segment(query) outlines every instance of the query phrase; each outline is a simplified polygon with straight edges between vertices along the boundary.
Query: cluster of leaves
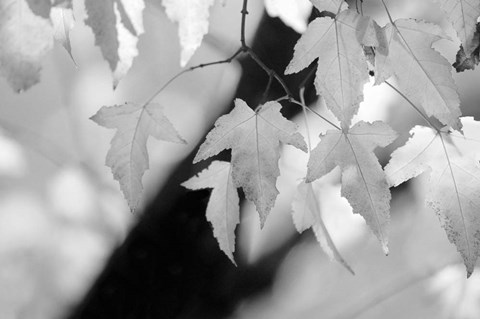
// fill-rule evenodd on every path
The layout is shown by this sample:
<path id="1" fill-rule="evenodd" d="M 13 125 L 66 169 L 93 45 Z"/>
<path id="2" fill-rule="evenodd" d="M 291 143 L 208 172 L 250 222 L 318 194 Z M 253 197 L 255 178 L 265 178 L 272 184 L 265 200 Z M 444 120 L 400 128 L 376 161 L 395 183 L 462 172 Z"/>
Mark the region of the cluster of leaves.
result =
<path id="1" fill-rule="evenodd" d="M 383 4 L 391 23 L 381 27 L 371 18 L 340 0 L 299 1 L 296 12 L 304 15 L 313 6 L 320 12 L 329 12 L 307 25 L 291 23 L 292 27 L 305 32 L 299 40 L 285 74 L 297 73 L 318 59 L 314 83 L 316 90 L 340 124 L 330 122 L 332 129 L 322 134 L 320 143 L 310 150 L 294 123 L 282 117 L 280 100 L 268 102 L 253 109 L 240 99 L 235 100 L 235 107 L 230 113 L 219 118 L 198 151 L 193 163 L 211 158 L 226 149 L 231 149 L 231 162 L 213 161 L 208 168 L 182 185 L 190 189 L 213 188 L 206 214 L 221 248 L 232 261 L 235 248 L 235 228 L 239 221 L 239 199 L 237 188 L 242 188 L 246 198 L 254 203 L 263 227 L 279 193 L 275 184 L 280 174 L 278 165 L 282 144 L 289 144 L 310 154 L 305 180 L 300 184 L 292 206 L 294 223 L 299 232 L 311 227 L 327 253 L 351 270 L 336 248 L 322 220 L 314 183 L 338 166 L 341 171 L 342 195 L 349 201 L 354 213 L 360 214 L 382 245 L 384 252 L 388 254 L 388 228 L 390 217 L 390 189 L 428 170 L 430 187 L 425 203 L 435 211 L 450 241 L 455 244 L 465 262 L 468 277 L 472 272 L 480 251 L 480 169 L 476 149 L 480 140 L 480 123 L 469 117 L 461 117 L 460 102 L 449 61 L 431 47 L 436 41 L 447 38 L 441 28 L 435 24 L 409 19 L 393 20 L 383 0 Z M 68 33 L 74 24 L 71 0 L 10 0 L 0 2 L 0 70 L 15 91 L 23 91 L 38 82 L 42 56 L 52 47 L 53 39 L 59 41 L 72 56 Z M 151 136 L 164 141 L 186 143 L 151 97 L 145 104 L 130 103 L 102 107 L 91 119 L 100 125 L 116 130 L 106 161 L 133 211 L 137 207 L 142 191 L 142 176 L 148 168 L 147 139 Z M 136 44 L 143 31 L 142 13 L 145 5 L 143 0 L 85 0 L 87 15 L 86 24 L 92 28 L 95 40 L 112 71 L 114 88 L 130 68 L 137 53 Z M 428 126 L 413 127 L 409 141 L 394 152 L 388 165 L 383 169 L 374 153 L 376 147 L 385 147 L 397 139 L 397 133 L 381 121 L 351 123 L 363 99 L 363 87 L 370 79 L 370 74 L 374 74 L 376 85 L 386 83 L 402 96 L 425 120 Z M 179 25 L 179 36 L 182 49 L 180 63 L 185 67 L 207 32 L 209 9 L 215 0 L 162 0 L 167 16 Z M 461 45 L 455 66 L 459 71 L 473 69 L 478 62 L 479 34 L 476 29 L 480 10 L 480 0 L 437 0 L 457 32 Z M 276 1 L 266 0 L 268 11 L 285 18 Z M 274 78 L 285 87 L 286 99 L 308 110 L 304 103 L 295 101 L 277 73 Z M 227 62 L 241 53 L 248 53 L 256 62 L 260 63 L 244 42 L 242 29 L 242 47 Z M 242 23 L 244 28 L 247 1 L 243 0 Z M 391 77 L 396 79 L 397 87 L 388 82 Z M 442 127 L 431 121 L 432 117 L 439 121 Z M 24 18 L 16 18 L 19 10 Z"/>

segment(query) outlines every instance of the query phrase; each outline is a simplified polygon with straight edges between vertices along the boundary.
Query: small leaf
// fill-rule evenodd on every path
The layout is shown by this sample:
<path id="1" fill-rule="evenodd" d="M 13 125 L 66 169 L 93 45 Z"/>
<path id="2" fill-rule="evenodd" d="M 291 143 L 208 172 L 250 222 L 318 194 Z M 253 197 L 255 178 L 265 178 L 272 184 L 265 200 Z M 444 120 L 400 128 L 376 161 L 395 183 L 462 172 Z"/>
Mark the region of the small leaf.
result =
<path id="1" fill-rule="evenodd" d="M 344 10 L 333 19 L 329 17 L 318 18 L 309 24 L 307 31 L 302 36 L 295 46 L 294 55 L 285 72 L 287 74 L 296 73 L 307 67 L 318 58 L 318 64 L 315 81 L 315 86 L 318 94 L 324 98 L 327 106 L 341 122 L 344 129 L 349 127 L 353 116 L 357 113 L 359 104 L 363 99 L 363 85 L 369 81 L 368 67 L 362 46 L 357 39 L 357 30 L 363 23 L 364 18 L 352 10 Z"/>
<path id="2" fill-rule="evenodd" d="M 464 261 L 469 277 L 473 271 L 480 252 L 480 217 L 479 213 L 480 201 L 480 169 L 478 159 L 478 152 L 480 144 L 480 123 L 469 117 L 462 117 L 463 135 L 457 132 L 436 131 L 427 127 L 417 126 L 411 130 L 411 136 L 407 143 L 393 152 L 391 160 L 385 169 L 390 185 L 396 186 L 427 171 L 429 189 L 426 199 L 426 204 L 438 215 L 441 225 L 445 230 L 451 243 L 455 244 Z"/>
<path id="3" fill-rule="evenodd" d="M 329 257 L 331 260 L 335 260 L 344 266 L 350 273 L 355 274 L 351 268 L 341 255 L 335 245 L 323 220 L 322 213 L 319 202 L 318 196 L 313 189 L 313 183 L 307 183 L 303 182 L 298 185 L 297 190 L 292 203 L 292 215 L 296 229 L 301 233 L 307 229 L 312 228 L 319 243 L 324 251 Z"/>
<path id="4" fill-rule="evenodd" d="M 179 24 L 179 28 L 178 32 L 181 46 L 181 56 L 180 63 L 183 68 L 186 65 L 201 44 L 204 35 L 208 33 L 209 17 L 209 8 L 214 4 L 214 0 L 162 0 L 162 5 L 166 8 L 166 13 L 170 20 Z"/>
<path id="5" fill-rule="evenodd" d="M 75 65 L 76 65 L 75 59 L 73 58 L 70 40 L 70 30 L 74 27 L 75 23 L 72 6 L 63 8 L 57 7 L 52 8 L 50 16 L 53 26 L 54 32 L 54 36 L 55 40 L 63 46 L 66 50 L 70 56 Z"/>
<path id="6" fill-rule="evenodd" d="M 384 147 L 396 139 L 397 135 L 390 127 L 384 123 L 378 121 L 371 124 L 363 122 L 356 123 L 350 130 L 344 132 L 333 130 L 327 131 L 326 135 L 322 136 L 319 144 L 312 152 L 308 163 L 307 182 L 311 182 L 325 175 L 338 166 L 342 169 L 342 194 L 349 202 L 354 212 L 362 215 L 382 245 L 384 252 L 388 253 L 387 229 L 389 222 L 389 213 L 391 196 L 385 175 L 373 151 L 377 146 Z"/>
<path id="7" fill-rule="evenodd" d="M 268 102 L 260 107 L 256 113 L 243 101 L 236 99 L 234 109 L 228 114 L 221 117 L 216 121 L 215 126 L 208 134 L 205 141 L 200 147 L 194 159 L 195 163 L 213 156 L 225 149 L 232 149 L 232 173 L 233 181 L 236 187 L 242 187 L 247 199 L 254 202 L 259 213 L 262 228 L 270 211 L 274 205 L 278 192 L 276 185 L 277 178 L 280 174 L 278 163 L 280 156 L 280 143 L 290 144 L 306 152 L 307 148 L 304 139 L 296 130 L 296 125 L 283 117 L 280 112 L 281 106 L 278 102 Z"/>
<path id="8" fill-rule="evenodd" d="M 375 78 L 378 85 L 393 75 L 397 77 L 400 89 L 413 103 L 422 106 L 428 116 L 434 116 L 443 123 L 457 130 L 461 129 L 459 118 L 461 114 L 460 107 L 460 101 L 452 75 L 452 68 L 448 61 L 437 52 L 431 48 L 433 43 L 445 37 L 440 27 L 432 24 L 410 20 L 396 20 L 395 25 L 389 24 L 384 27 L 389 47 L 388 52 L 377 51 L 375 63 Z"/>
<path id="9" fill-rule="evenodd" d="M 239 217 L 239 199 L 237 190 L 233 183 L 231 173 L 231 167 L 230 163 L 221 161 L 213 161 L 209 167 L 181 185 L 191 190 L 196 190 L 208 188 L 213 188 L 206 210 L 206 218 L 212 224 L 214 235 L 218 242 L 221 250 L 228 256 L 231 261 L 235 264 L 233 253 L 235 250 L 235 231 L 236 225 L 240 222 Z"/>
<path id="10" fill-rule="evenodd" d="M 142 177 L 144 173 L 149 167 L 148 151 L 146 146 L 149 136 L 153 136 L 157 139 L 177 143 L 185 143 L 173 126 L 163 113 L 163 109 L 159 104 L 151 103 L 144 106 L 131 103 L 126 103 L 125 105 L 103 106 L 91 119 L 98 124 L 104 127 L 117 130 L 111 142 L 111 147 L 107 154 L 106 161 L 106 165 L 111 168 L 115 179 L 119 181 L 121 189 L 132 211 L 136 210 L 143 188 L 142 181 Z"/>
<path id="11" fill-rule="evenodd" d="M 138 38 L 144 31 L 143 26 L 143 10 L 145 6 L 144 0 L 137 0 L 133 1 L 125 0 L 85 0 L 85 5 L 88 17 L 84 22 L 91 27 L 95 36 L 95 44 L 100 47 L 103 56 L 107 61 L 113 73 L 113 85 L 115 89 L 119 82 L 124 77 L 132 65 L 133 60 L 138 54 L 137 46 Z"/>

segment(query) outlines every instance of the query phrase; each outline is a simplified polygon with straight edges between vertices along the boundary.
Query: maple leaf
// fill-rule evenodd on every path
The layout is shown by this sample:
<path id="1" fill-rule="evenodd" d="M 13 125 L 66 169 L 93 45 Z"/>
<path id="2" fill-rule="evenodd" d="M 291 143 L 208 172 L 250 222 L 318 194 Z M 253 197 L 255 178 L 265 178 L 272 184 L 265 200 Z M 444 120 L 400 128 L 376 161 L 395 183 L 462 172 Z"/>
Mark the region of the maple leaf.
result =
<path id="1" fill-rule="evenodd" d="M 476 26 L 477 20 L 480 16 L 480 1 L 476 0 L 438 0 L 441 6 L 442 10 L 446 12 L 448 20 L 451 22 L 458 35 L 467 56 L 471 54 L 475 49 L 479 43 L 474 44 L 474 34 L 476 30 Z"/>
<path id="2" fill-rule="evenodd" d="M 107 61 L 113 73 L 113 86 L 115 88 L 131 67 L 133 60 L 138 54 L 137 46 L 138 38 L 144 31 L 143 26 L 143 10 L 145 6 L 144 0 L 129 1 L 127 0 L 85 0 L 85 6 L 88 17 L 84 22 L 91 27 L 95 36 L 95 44 L 100 47 L 103 56 Z"/>
<path id="3" fill-rule="evenodd" d="M 154 103 L 150 103 L 145 106 L 131 103 L 127 103 L 123 105 L 108 106 L 104 106 L 90 119 L 104 127 L 117 130 L 111 142 L 111 147 L 107 154 L 106 161 L 106 165 L 110 167 L 115 179 L 119 181 L 121 189 L 126 199 L 131 210 L 135 210 L 139 201 L 143 188 L 141 179 L 145 171 L 149 168 L 148 157 L 148 153 L 146 145 L 149 136 L 153 136 L 157 139 L 171 142 L 182 143 L 186 143 L 179 135 L 171 123 L 163 113 L 163 108 L 158 104 Z"/>
<path id="4" fill-rule="evenodd" d="M 331 260 L 335 260 L 344 266 L 350 273 L 355 274 L 351 268 L 341 255 L 335 245 L 323 220 L 317 193 L 316 195 L 313 188 L 313 183 L 307 183 L 303 182 L 298 185 L 297 190 L 292 203 L 292 215 L 296 229 L 300 234 L 311 227 L 315 235 L 322 248 Z"/>
<path id="5" fill-rule="evenodd" d="M 452 75 L 452 68 L 448 61 L 436 51 L 431 48 L 433 43 L 445 37 L 440 27 L 432 24 L 410 20 L 396 20 L 394 26 L 390 23 L 384 27 L 388 44 L 388 51 L 378 50 L 375 61 L 375 73 L 376 83 L 380 84 L 394 74 L 398 80 L 400 90 L 415 104 L 422 106 L 428 116 L 434 116 L 443 123 L 457 130 L 461 129 L 459 118 L 461 114 L 459 105 L 460 101 Z"/>
<path id="6" fill-rule="evenodd" d="M 344 129 L 349 127 L 353 116 L 357 113 L 359 104 L 363 99 L 363 85 L 369 81 L 368 67 L 362 46 L 357 39 L 359 27 L 365 18 L 361 16 L 352 10 L 344 10 L 333 19 L 329 17 L 318 18 L 309 24 L 307 31 L 301 37 L 295 46 L 294 55 L 285 72 L 287 74 L 296 73 L 309 66 L 311 62 L 318 58 L 319 63 L 316 71 L 315 86 L 319 95 L 323 96 L 327 106 L 341 122 Z"/>
<path id="7" fill-rule="evenodd" d="M 179 24 L 179 28 L 178 32 L 182 49 L 180 63 L 183 68 L 188 62 L 200 45 L 204 36 L 208 32 L 209 18 L 209 8 L 214 4 L 214 0 L 162 0 L 162 5 L 166 8 L 166 13 L 170 20 Z"/>
<path id="8" fill-rule="evenodd" d="M 265 9 L 269 16 L 273 17 L 277 17 L 281 19 L 285 24 L 295 30 L 296 32 L 301 33 L 305 32 L 307 26 L 307 22 L 312 10 L 312 5 L 310 1 L 306 0 L 265 0 Z"/>
<path id="9" fill-rule="evenodd" d="M 254 202 L 259 213 L 262 228 L 279 192 L 276 187 L 276 181 L 279 174 L 278 161 L 280 157 L 280 143 L 290 144 L 306 152 L 307 147 L 302 135 L 296 132 L 296 125 L 283 117 L 280 112 L 281 106 L 278 102 L 268 102 L 261 106 L 256 113 L 242 100 L 236 99 L 234 108 L 229 114 L 222 116 L 215 122 L 215 126 L 208 134 L 205 141 L 200 147 L 193 161 L 195 163 L 215 155 L 225 149 L 232 149 L 232 175 L 235 186 L 243 188 L 246 198 Z"/>
<path id="10" fill-rule="evenodd" d="M 54 36 L 55 40 L 63 46 L 68 53 L 75 65 L 77 65 L 73 57 L 71 50 L 70 36 L 69 35 L 71 30 L 74 26 L 75 22 L 71 1 L 69 1 L 64 4 L 64 7 L 54 7 L 51 9 L 50 18 L 52 22 L 54 32 Z"/>
<path id="11" fill-rule="evenodd" d="M 49 50 L 53 47 L 52 28 L 49 19 L 37 14 L 33 12 L 25 0 L 1 0 L 0 5 L 0 73 L 5 76 L 8 82 L 13 89 L 18 92 L 26 90 L 40 81 L 41 60 Z M 40 8 L 39 13 L 45 14 Z"/>
<path id="12" fill-rule="evenodd" d="M 438 131 L 422 126 L 417 126 L 410 131 L 411 136 L 407 143 L 393 152 L 391 160 L 385 169 L 390 185 L 396 186 L 427 171 L 429 190 L 426 196 L 426 204 L 438 215 L 441 225 L 445 230 L 451 243 L 455 244 L 464 261 L 468 276 L 472 274 L 480 249 L 480 217 L 479 213 L 480 201 L 480 169 L 477 155 L 480 143 L 480 123 L 469 117 L 463 117 L 462 120 L 464 136 L 457 132 Z"/>
<path id="13" fill-rule="evenodd" d="M 367 223 L 381 243 L 384 251 L 388 253 L 387 227 L 389 222 L 389 212 L 391 196 L 386 178 L 381 166 L 373 152 L 376 147 L 386 147 L 398 136 L 388 125 L 379 121 L 373 123 L 359 122 L 347 131 L 331 130 L 321 137 L 321 141 L 312 152 L 309 161 L 306 182 L 311 182 L 325 175 L 338 166 L 342 169 L 342 196 L 348 200 L 354 212 L 363 216 Z"/>
<path id="14" fill-rule="evenodd" d="M 222 161 L 213 161 L 208 168 L 202 171 L 196 176 L 181 184 L 183 186 L 191 190 L 196 190 L 208 188 L 213 188 L 206 210 L 206 218 L 212 224 L 214 235 L 218 242 L 221 250 L 226 254 L 231 261 L 235 264 L 233 253 L 235 250 L 235 231 L 236 225 L 240 222 L 239 217 L 239 199 L 237 189 L 234 185 L 232 180 L 230 163 Z"/>

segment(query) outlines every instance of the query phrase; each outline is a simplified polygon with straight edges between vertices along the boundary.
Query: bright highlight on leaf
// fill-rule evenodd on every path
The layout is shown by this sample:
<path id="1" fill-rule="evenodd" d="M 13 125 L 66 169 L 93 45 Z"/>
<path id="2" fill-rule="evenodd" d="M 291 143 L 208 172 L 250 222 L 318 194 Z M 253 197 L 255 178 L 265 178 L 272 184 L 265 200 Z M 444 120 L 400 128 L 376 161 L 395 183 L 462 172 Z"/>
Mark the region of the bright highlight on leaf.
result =
<path id="1" fill-rule="evenodd" d="M 298 185 L 296 194 L 292 203 L 292 215 L 295 226 L 298 232 L 301 233 L 311 227 L 321 247 L 331 260 L 335 260 L 345 267 L 350 273 L 354 274 L 354 272 L 338 251 L 323 220 L 322 213 L 320 206 L 318 192 L 314 191 L 313 184 L 315 183 L 307 183 L 303 182 Z"/>
<path id="2" fill-rule="evenodd" d="M 375 77 L 378 85 L 394 74 L 398 80 L 400 91 L 408 97 L 413 103 L 422 107 L 428 116 L 434 116 L 443 123 L 457 130 L 461 129 L 459 118 L 461 116 L 460 101 L 452 75 L 452 69 L 450 63 L 436 51 L 431 48 L 433 43 L 445 37 L 440 27 L 432 24 L 410 20 L 396 20 L 395 25 L 389 24 L 384 27 L 388 45 L 388 53 L 381 50 L 376 51 L 375 68 Z"/>
<path id="3" fill-rule="evenodd" d="M 261 106 L 256 113 L 242 100 L 236 99 L 234 109 L 228 114 L 221 117 L 216 121 L 215 126 L 209 133 L 194 159 L 194 164 L 213 156 L 225 149 L 232 149 L 231 161 L 233 182 L 236 187 L 242 187 L 246 197 L 255 204 L 260 216 L 260 221 L 263 226 L 279 192 L 276 187 L 276 181 L 280 173 L 278 166 L 278 161 L 280 157 L 280 149 L 281 143 L 289 144 L 306 152 L 307 147 L 302 135 L 296 132 L 296 125 L 283 117 L 280 112 L 281 106 L 278 102 L 268 102 Z"/>
<path id="4" fill-rule="evenodd" d="M 315 7 L 321 12 L 323 11 L 327 11 L 335 14 L 348 8 L 348 4 L 343 0 L 310 0 Z"/>
<path id="5" fill-rule="evenodd" d="M 480 16 L 480 0 L 438 0 L 442 9 L 446 12 L 448 20 L 450 20 L 460 39 L 466 55 L 469 56 L 475 49 L 479 43 L 474 43 L 474 35 L 476 28 L 477 21 Z"/>
<path id="6" fill-rule="evenodd" d="M 312 10 L 312 5 L 309 0 L 265 0 L 265 9 L 268 14 L 272 17 L 277 17 L 281 19 L 287 26 L 289 26 L 297 32 L 300 33 L 304 33 L 307 27 L 307 22 Z"/>
<path id="7" fill-rule="evenodd" d="M 464 136 L 457 132 L 436 131 L 427 127 L 417 126 L 411 130 L 411 137 L 405 145 L 393 152 L 390 162 L 385 169 L 390 185 L 396 186 L 424 172 L 429 172 L 428 183 L 430 188 L 426 196 L 426 204 L 438 215 L 441 225 L 445 230 L 451 243 L 455 244 L 463 259 L 467 270 L 467 276 L 470 276 L 474 269 L 476 261 L 480 252 L 480 215 L 479 211 L 480 203 L 480 168 L 478 158 L 480 143 L 480 123 L 469 117 L 462 117 Z"/>
<path id="8" fill-rule="evenodd" d="M 18 92 L 24 91 L 40 81 L 41 60 L 53 46 L 52 29 L 51 23 L 49 19 L 50 5 L 44 5 L 36 7 L 34 13 L 26 0 L 2 0 L 0 3 L 0 74 L 6 78 L 12 89 Z"/>
<path id="9" fill-rule="evenodd" d="M 348 200 L 354 212 L 362 215 L 368 225 L 379 240 L 385 253 L 388 254 L 388 246 L 387 229 L 389 222 L 391 196 L 385 175 L 373 151 L 377 147 L 385 147 L 395 140 L 397 135 L 387 124 L 379 121 L 373 123 L 359 122 L 347 131 L 329 130 L 326 134 L 321 136 L 321 141 L 312 152 L 308 164 L 308 169 L 306 183 L 311 182 L 327 174 L 338 166 L 342 169 L 342 196 Z"/>
<path id="10" fill-rule="evenodd" d="M 167 15 L 171 21 L 178 23 L 179 27 L 178 33 L 179 35 L 181 47 L 181 54 L 180 63 L 183 68 L 186 65 L 201 44 L 204 35 L 208 33 L 209 17 L 209 8 L 214 4 L 214 0 L 162 0 L 162 5 L 165 7 Z"/>
<path id="11" fill-rule="evenodd" d="M 315 81 L 316 90 L 325 100 L 327 106 L 341 122 L 344 129 L 349 127 L 353 116 L 357 113 L 359 104 L 363 99 L 363 85 L 369 81 L 367 61 L 364 55 L 362 46 L 357 39 L 357 33 L 366 18 L 361 16 L 352 10 L 344 10 L 333 19 L 329 17 L 318 18 L 311 22 L 306 32 L 296 44 L 293 58 L 286 70 L 286 74 L 296 73 L 309 66 L 318 57 L 318 64 Z"/>
<path id="12" fill-rule="evenodd" d="M 108 106 L 103 106 L 91 119 L 98 124 L 104 127 L 117 130 L 111 142 L 111 147 L 107 154 L 106 161 L 106 165 L 111 168 L 114 178 L 119 181 L 121 189 L 132 212 L 136 209 L 143 190 L 142 179 L 143 174 L 149 167 L 148 151 L 146 146 L 148 138 L 152 136 L 160 140 L 178 143 L 186 143 L 180 136 L 167 118 L 163 113 L 163 109 L 159 104 L 151 103 L 144 106 L 132 103 L 128 103 L 123 105 Z"/>
<path id="13" fill-rule="evenodd" d="M 213 161 L 209 167 L 181 185 L 191 190 L 196 190 L 208 188 L 213 188 L 206 210 L 206 218 L 212 224 L 214 235 L 218 242 L 221 250 L 228 256 L 231 261 L 235 264 L 233 253 L 235 250 L 235 231 L 236 225 L 240 222 L 239 217 L 239 199 L 237 189 L 234 185 L 231 174 L 231 167 L 230 163 L 221 161 Z"/>
<path id="14" fill-rule="evenodd" d="M 137 47 L 138 37 L 144 32 L 143 25 L 143 10 L 145 6 L 144 0 L 137 0 L 133 1 L 127 0 L 85 0 L 85 5 L 88 17 L 84 22 L 91 27 L 95 36 L 95 44 L 100 47 L 103 56 L 107 61 L 113 73 L 113 87 L 115 88 L 131 67 L 134 59 L 138 53 Z"/>

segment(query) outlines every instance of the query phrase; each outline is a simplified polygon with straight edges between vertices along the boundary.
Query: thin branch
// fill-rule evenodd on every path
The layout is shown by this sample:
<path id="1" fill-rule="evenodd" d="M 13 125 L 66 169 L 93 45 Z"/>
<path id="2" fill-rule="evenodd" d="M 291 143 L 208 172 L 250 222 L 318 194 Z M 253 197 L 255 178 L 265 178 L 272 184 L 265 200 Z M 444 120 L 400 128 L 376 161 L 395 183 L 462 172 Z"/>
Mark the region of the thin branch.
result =
<path id="1" fill-rule="evenodd" d="M 265 90 L 263 94 L 262 93 L 261 104 L 265 103 L 268 97 L 268 94 L 270 90 L 273 78 L 273 75 L 271 74 L 270 73 L 267 85 Z"/>
<path id="2" fill-rule="evenodd" d="M 293 98 L 293 95 L 283 79 L 272 69 L 265 65 L 265 64 L 258 56 L 250 47 L 246 47 L 246 52 L 268 75 L 269 76 L 273 76 L 282 87 L 286 94 L 291 98 Z"/>
<path id="3" fill-rule="evenodd" d="M 203 63 L 183 70 L 171 78 L 162 86 L 148 99 L 146 101 L 142 106 L 143 108 L 150 103 L 167 87 L 178 78 L 183 75 L 190 72 L 194 71 L 194 70 L 206 67 L 215 65 L 231 63 L 234 59 L 242 53 L 244 52 L 243 48 L 239 48 L 233 55 L 228 58 L 223 60 L 206 63 Z"/>
<path id="4" fill-rule="evenodd" d="M 245 33 L 246 21 L 246 17 L 248 14 L 247 8 L 248 2 L 248 0 L 243 0 L 243 5 L 241 13 L 242 14 L 241 25 L 241 37 L 240 39 L 242 48 L 246 48 L 247 47 L 245 39 Z"/>

